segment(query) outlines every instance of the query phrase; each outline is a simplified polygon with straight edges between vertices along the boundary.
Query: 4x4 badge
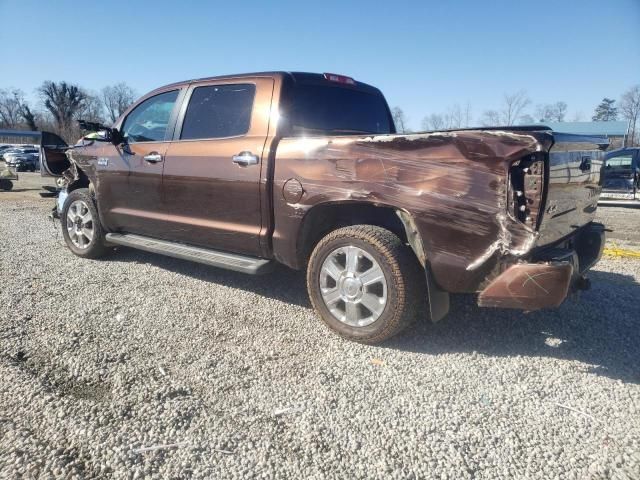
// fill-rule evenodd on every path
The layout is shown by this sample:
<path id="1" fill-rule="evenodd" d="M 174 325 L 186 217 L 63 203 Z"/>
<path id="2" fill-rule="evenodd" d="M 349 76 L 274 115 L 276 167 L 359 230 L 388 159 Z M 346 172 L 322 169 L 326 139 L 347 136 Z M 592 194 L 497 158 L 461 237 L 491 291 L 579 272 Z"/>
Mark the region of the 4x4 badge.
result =
<path id="1" fill-rule="evenodd" d="M 97 160 L 97 164 L 100 166 L 107 166 L 109 161 L 110 160 L 106 157 L 99 157 Z"/>

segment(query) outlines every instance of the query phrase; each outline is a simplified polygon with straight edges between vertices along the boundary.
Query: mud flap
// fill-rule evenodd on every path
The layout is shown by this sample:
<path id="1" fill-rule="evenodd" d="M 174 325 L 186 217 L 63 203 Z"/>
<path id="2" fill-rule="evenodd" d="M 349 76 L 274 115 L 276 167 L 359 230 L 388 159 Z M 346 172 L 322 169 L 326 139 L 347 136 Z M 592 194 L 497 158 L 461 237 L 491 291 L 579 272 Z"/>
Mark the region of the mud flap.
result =
<path id="1" fill-rule="evenodd" d="M 436 283 L 427 261 L 423 244 L 412 216 L 406 210 L 397 209 L 396 213 L 402 222 L 404 227 L 408 242 L 410 246 L 416 255 L 418 260 L 424 269 L 426 277 L 427 291 L 431 321 L 435 323 L 445 317 L 449 311 L 450 305 L 449 293 L 439 288 Z"/>
<path id="2" fill-rule="evenodd" d="M 434 323 L 442 319 L 448 314 L 450 307 L 450 297 L 449 293 L 440 289 L 437 285 L 428 265 L 425 269 L 430 315 L 431 321 Z"/>

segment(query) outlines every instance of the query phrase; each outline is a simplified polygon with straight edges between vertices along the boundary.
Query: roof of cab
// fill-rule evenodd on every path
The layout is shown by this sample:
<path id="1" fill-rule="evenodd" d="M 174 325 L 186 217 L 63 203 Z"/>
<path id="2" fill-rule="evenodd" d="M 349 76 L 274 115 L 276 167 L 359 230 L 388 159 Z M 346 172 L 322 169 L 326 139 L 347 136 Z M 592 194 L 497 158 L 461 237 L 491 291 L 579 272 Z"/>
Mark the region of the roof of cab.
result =
<path id="1" fill-rule="evenodd" d="M 282 77 L 287 76 L 295 82 L 306 83 L 332 83 L 325 78 L 323 73 L 299 72 L 277 71 L 267 71 L 263 72 L 258 72 L 224 75 L 198 78 L 176 82 L 156 88 L 151 93 L 161 90 L 169 89 L 172 87 L 182 87 L 190 84 L 218 80 L 229 80 L 256 77 L 273 77 L 278 76 Z M 356 84 L 348 87 L 379 92 L 379 89 L 368 84 L 354 80 Z"/>

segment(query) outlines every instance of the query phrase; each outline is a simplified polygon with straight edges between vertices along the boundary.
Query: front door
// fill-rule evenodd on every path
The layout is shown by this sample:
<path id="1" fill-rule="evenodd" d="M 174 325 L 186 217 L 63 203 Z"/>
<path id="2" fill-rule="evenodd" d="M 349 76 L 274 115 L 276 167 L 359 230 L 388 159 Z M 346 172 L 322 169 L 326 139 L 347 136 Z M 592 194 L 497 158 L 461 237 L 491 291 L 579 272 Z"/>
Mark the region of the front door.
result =
<path id="1" fill-rule="evenodd" d="M 175 137 L 166 154 L 163 178 L 164 200 L 167 205 L 168 231 L 173 240 L 223 250 L 251 255 L 260 255 L 260 234 L 262 225 L 261 204 L 261 172 L 268 129 L 273 80 L 268 78 L 237 80 L 237 82 L 215 81 L 192 85 L 187 94 L 181 117 L 178 121 Z"/>
<path id="2" fill-rule="evenodd" d="M 122 173 L 127 178 L 119 178 L 118 188 L 108 192 L 102 190 L 106 211 L 100 212 L 109 230 L 141 234 L 160 238 L 165 229 L 163 218 L 166 214 L 162 200 L 162 179 L 165 157 L 173 132 L 176 114 L 179 90 L 171 90 L 153 96 L 144 100 L 129 113 L 122 123 L 121 130 L 126 142 L 121 146 L 108 146 L 104 157 L 98 160 L 99 168 L 102 161 L 104 169 Z"/>

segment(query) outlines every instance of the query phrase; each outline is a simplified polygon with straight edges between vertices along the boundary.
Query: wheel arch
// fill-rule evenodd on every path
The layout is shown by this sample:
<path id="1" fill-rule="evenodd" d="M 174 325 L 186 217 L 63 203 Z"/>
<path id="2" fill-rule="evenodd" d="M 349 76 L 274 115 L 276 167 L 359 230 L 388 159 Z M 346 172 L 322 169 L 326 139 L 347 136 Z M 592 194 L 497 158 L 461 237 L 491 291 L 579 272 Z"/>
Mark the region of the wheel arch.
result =
<path id="1" fill-rule="evenodd" d="M 94 186 L 88 175 L 80 168 L 74 163 L 72 163 L 72 167 L 69 169 L 72 176 L 72 178 L 68 183 L 66 188 L 69 193 L 80 188 L 88 188 L 91 194 L 95 196 L 95 191 Z"/>
<path id="2" fill-rule="evenodd" d="M 313 249 L 322 238 L 332 231 L 347 226 L 361 224 L 368 224 L 383 227 L 400 237 L 403 241 L 407 241 L 407 234 L 403 222 L 396 213 L 397 209 L 388 205 L 375 205 L 367 202 L 353 201 L 331 201 L 315 205 L 307 211 L 301 220 L 297 233 L 296 246 L 296 260 L 299 266 L 305 265 Z"/>
<path id="3" fill-rule="evenodd" d="M 349 201 L 337 201 L 318 204 L 307 211 L 301 221 L 296 240 L 296 262 L 299 267 L 306 266 L 311 253 L 320 239 L 332 231 L 348 225 L 365 224 L 375 225 L 386 229 L 394 233 L 404 242 L 409 244 L 417 260 L 425 271 L 431 320 L 435 322 L 443 318 L 448 313 L 450 305 L 449 294 L 438 287 L 430 268 L 428 253 L 425 247 L 425 243 L 412 214 L 405 209 L 385 204 L 373 204 L 369 202 Z"/>

